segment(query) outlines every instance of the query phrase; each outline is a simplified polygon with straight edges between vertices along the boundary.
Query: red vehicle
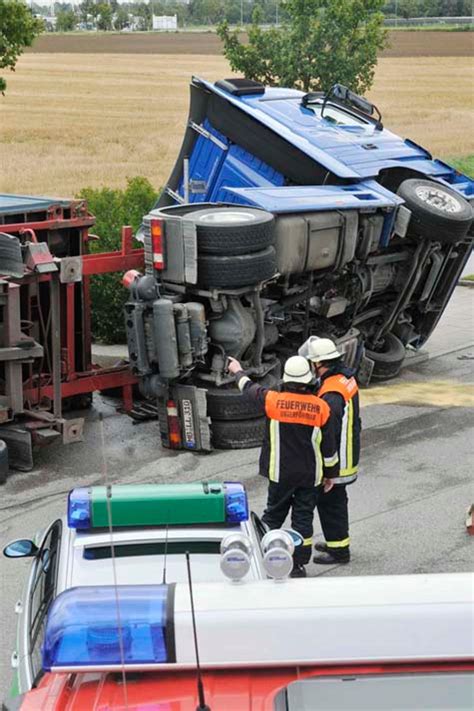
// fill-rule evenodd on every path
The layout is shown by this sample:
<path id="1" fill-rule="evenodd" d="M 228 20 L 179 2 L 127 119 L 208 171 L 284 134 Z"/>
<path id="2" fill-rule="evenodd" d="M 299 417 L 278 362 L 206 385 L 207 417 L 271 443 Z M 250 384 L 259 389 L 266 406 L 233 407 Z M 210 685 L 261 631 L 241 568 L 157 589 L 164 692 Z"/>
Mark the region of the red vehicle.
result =
<path id="1" fill-rule="evenodd" d="M 469 631 L 472 623 L 472 574 L 385 576 L 333 579 L 288 580 L 279 583 L 267 580 L 245 584 L 221 583 L 200 583 L 193 588 L 195 618 L 188 586 L 182 584 L 69 589 L 57 597 L 49 611 L 42 653 L 44 674 L 33 690 L 4 704 L 5 711 L 95 711 L 127 709 L 135 711 L 314 711 L 321 709 L 405 709 L 471 709 L 474 679 L 473 638 Z M 193 619 L 200 656 L 200 671 L 196 668 Z"/>

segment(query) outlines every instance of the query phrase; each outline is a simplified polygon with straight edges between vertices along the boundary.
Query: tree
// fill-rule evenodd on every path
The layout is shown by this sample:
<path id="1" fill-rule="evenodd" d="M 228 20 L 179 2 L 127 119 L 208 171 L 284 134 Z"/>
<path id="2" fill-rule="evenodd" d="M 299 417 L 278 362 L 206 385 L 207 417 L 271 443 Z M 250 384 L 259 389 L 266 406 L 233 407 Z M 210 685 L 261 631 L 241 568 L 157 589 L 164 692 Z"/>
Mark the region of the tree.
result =
<path id="1" fill-rule="evenodd" d="M 234 71 L 242 71 L 247 78 L 258 80 L 266 84 L 301 88 L 305 91 L 327 89 L 334 83 L 339 82 L 360 93 L 369 88 L 373 82 L 378 50 L 382 49 L 386 42 L 386 32 L 383 27 L 384 16 L 381 12 L 385 0 L 286 0 L 282 5 L 284 17 L 281 27 L 264 30 L 259 25 L 261 14 L 257 8 L 252 24 L 248 29 L 248 44 L 244 45 L 239 39 L 237 32 L 231 32 L 226 21 L 220 24 L 217 31 L 224 44 L 224 53 Z"/>
<path id="2" fill-rule="evenodd" d="M 119 30 L 123 29 L 129 25 L 129 16 L 127 11 L 123 7 L 119 7 L 115 15 L 114 22 L 114 29 Z"/>
<path id="3" fill-rule="evenodd" d="M 146 31 L 152 29 L 152 11 L 150 5 L 143 2 L 136 5 L 135 15 L 138 19 L 138 29 L 142 31 Z"/>
<path id="4" fill-rule="evenodd" d="M 76 26 L 77 20 L 75 13 L 71 10 L 59 10 L 56 16 L 56 30 L 59 32 L 66 32 L 74 30 Z"/>
<path id="5" fill-rule="evenodd" d="M 91 17 L 95 18 L 97 15 L 96 11 L 98 6 L 94 0 L 84 0 L 79 6 L 79 10 L 82 21 L 86 23 L 89 19 Z"/>
<path id="6" fill-rule="evenodd" d="M 105 31 L 112 30 L 113 11 L 110 5 L 104 2 L 97 5 L 97 29 Z"/>
<path id="7" fill-rule="evenodd" d="M 6 68 L 14 71 L 18 59 L 26 46 L 30 46 L 35 38 L 40 34 L 44 26 L 43 21 L 35 18 L 22 0 L 0 0 L 0 69 Z M 0 92 L 4 93 L 6 86 L 6 80 L 0 76 Z"/>
<path id="8" fill-rule="evenodd" d="M 196 24 L 207 25 L 214 24 L 223 19 L 225 10 L 224 3 L 219 0 L 192 0 L 189 6 L 190 14 L 192 21 Z"/>
<path id="9" fill-rule="evenodd" d="M 402 17 L 406 19 L 410 19 L 412 17 L 418 17 L 420 14 L 421 6 L 418 0 L 400 0 L 399 7 L 399 12 Z"/>

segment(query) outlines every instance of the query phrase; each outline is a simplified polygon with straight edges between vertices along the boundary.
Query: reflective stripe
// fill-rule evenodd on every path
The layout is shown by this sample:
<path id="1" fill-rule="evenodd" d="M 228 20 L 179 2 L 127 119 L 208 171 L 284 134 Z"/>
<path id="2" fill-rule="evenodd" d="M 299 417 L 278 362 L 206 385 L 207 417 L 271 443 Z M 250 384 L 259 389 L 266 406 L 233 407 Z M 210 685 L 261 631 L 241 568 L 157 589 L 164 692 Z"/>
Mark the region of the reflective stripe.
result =
<path id="1" fill-rule="evenodd" d="M 323 459 L 321 453 L 321 445 L 322 433 L 318 428 L 314 428 L 312 435 L 311 440 L 313 447 L 315 458 L 315 486 L 317 486 L 321 483 L 323 476 Z"/>
<path id="2" fill-rule="evenodd" d="M 328 548 L 339 548 L 348 547 L 350 543 L 350 538 L 348 537 L 340 541 L 326 541 Z"/>
<path id="3" fill-rule="evenodd" d="M 313 541 L 312 537 L 308 537 L 310 538 L 303 539 L 303 541 L 302 545 L 305 546 L 311 546 Z"/>
<path id="4" fill-rule="evenodd" d="M 332 479 L 334 485 L 347 485 L 353 482 L 357 479 L 357 473 L 352 474 L 348 473 L 349 474 L 343 474 L 336 478 Z"/>
<path id="5" fill-rule="evenodd" d="M 280 477 L 280 447 L 279 422 L 275 420 L 270 420 L 270 455 L 269 474 L 269 478 L 271 481 L 278 482 Z"/>
<path id="6" fill-rule="evenodd" d="M 238 382 L 238 387 L 242 392 L 247 382 L 251 382 L 251 380 L 247 375 L 246 377 L 245 375 L 241 377 Z"/>
<path id="7" fill-rule="evenodd" d="M 325 466 L 329 467 L 333 466 L 338 463 L 339 459 L 338 453 L 336 452 L 333 456 L 329 458 L 325 457 L 324 462 Z"/>
<path id="8" fill-rule="evenodd" d="M 353 464 L 353 455 L 352 457 L 353 449 L 353 402 L 351 398 L 348 403 L 348 424 L 346 436 L 347 438 L 347 469 L 352 468 Z"/>
<path id="9" fill-rule="evenodd" d="M 344 414 L 343 414 L 341 431 L 340 448 L 340 466 L 342 472 L 347 468 L 348 464 L 347 459 L 347 447 L 348 425 L 348 414 L 349 404 L 347 401 L 344 408 Z"/>

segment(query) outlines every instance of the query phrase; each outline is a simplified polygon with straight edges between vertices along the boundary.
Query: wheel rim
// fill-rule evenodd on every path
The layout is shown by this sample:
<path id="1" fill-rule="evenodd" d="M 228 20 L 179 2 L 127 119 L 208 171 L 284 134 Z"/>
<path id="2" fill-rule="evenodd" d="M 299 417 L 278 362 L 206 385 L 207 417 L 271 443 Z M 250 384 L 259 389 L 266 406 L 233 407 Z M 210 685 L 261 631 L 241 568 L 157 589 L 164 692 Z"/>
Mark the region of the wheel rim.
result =
<path id="1" fill-rule="evenodd" d="M 244 211 L 240 212 L 230 210 L 228 211 L 217 211 L 202 215 L 199 220 L 202 223 L 211 224 L 217 222 L 221 223 L 234 224 L 238 222 L 251 222 L 255 220 L 255 216 L 253 214 Z"/>
<path id="2" fill-rule="evenodd" d="M 416 195 L 421 201 L 442 212 L 447 213 L 459 213 L 462 209 L 462 204 L 455 197 L 443 190 L 434 186 L 420 186 L 416 188 Z"/>

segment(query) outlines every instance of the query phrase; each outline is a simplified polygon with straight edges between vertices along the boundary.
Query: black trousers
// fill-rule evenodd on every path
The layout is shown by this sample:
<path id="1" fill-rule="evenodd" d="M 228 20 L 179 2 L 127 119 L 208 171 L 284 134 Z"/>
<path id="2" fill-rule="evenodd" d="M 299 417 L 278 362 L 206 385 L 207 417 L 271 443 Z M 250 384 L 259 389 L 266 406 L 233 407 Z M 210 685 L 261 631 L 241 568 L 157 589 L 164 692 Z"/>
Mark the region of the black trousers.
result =
<path id="1" fill-rule="evenodd" d="M 313 524 L 314 510 L 317 503 L 321 487 L 290 487 L 270 480 L 268 490 L 267 505 L 262 518 L 263 522 L 272 529 L 281 528 L 291 508 L 291 525 L 293 529 L 300 533 L 304 540 L 303 545 L 296 547 L 293 557 L 296 565 L 304 565 L 310 562 L 312 549 Z"/>
<path id="2" fill-rule="evenodd" d="M 338 551 L 342 550 L 347 551 L 350 543 L 349 538 L 348 497 L 347 498 L 346 485 L 335 485 L 328 493 L 324 493 L 318 498 L 317 507 L 321 525 L 326 542 L 332 553 L 336 556 Z"/>

